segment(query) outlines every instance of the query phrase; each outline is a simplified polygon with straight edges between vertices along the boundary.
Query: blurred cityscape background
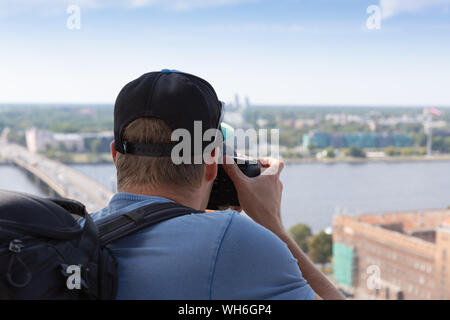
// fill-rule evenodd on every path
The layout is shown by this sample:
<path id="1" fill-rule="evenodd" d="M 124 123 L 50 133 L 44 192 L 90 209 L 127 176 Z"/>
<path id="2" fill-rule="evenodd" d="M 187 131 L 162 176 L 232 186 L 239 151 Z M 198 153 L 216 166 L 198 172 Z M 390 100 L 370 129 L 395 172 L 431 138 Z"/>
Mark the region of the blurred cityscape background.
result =
<path id="1" fill-rule="evenodd" d="M 234 101 L 226 104 L 225 121 L 236 128 L 280 129 L 279 141 L 281 154 L 287 161 L 312 160 L 325 160 L 359 158 L 391 160 L 406 159 L 438 159 L 450 159 L 450 114 L 444 107 L 443 111 L 433 107 L 416 108 L 392 107 L 339 107 L 313 107 L 251 106 L 248 96 L 242 104 L 237 93 Z M 26 147 L 31 152 L 43 153 L 50 158 L 76 163 L 109 161 L 109 156 L 104 157 L 109 151 L 109 145 L 113 138 L 112 125 L 112 105 L 87 106 L 83 105 L 56 106 L 0 105 L 1 118 L 0 122 L 1 138 Z"/>
<path id="2" fill-rule="evenodd" d="M 320 0 L 207 0 L 117 0 L 46 0 L 36 1 L 0 0 L 0 37 L 5 49 L 0 52 L 0 188 L 42 195 L 74 198 L 84 203 L 91 212 L 103 207 L 116 190 L 115 168 L 108 151 L 113 137 L 113 102 L 122 86 L 145 72 L 171 68 L 193 73 L 209 80 L 226 106 L 225 121 L 236 128 L 279 129 L 279 151 L 287 164 L 281 175 L 284 187 L 282 206 L 283 222 L 301 247 L 350 299 L 450 299 L 450 15 L 450 0 Z"/>
<path id="3" fill-rule="evenodd" d="M 237 94 L 234 101 L 227 104 L 225 120 L 236 128 L 280 128 L 280 152 L 288 165 L 281 176 L 286 188 L 283 201 L 283 219 L 297 241 L 310 256 L 340 287 L 348 297 L 362 299 L 443 299 L 449 296 L 448 274 L 446 270 L 446 256 L 450 246 L 450 205 L 450 109 L 429 107 L 423 108 L 312 107 L 252 106 L 247 98 L 242 105 Z M 77 199 L 85 203 L 91 212 L 102 207 L 116 190 L 115 169 L 111 159 L 109 145 L 113 139 L 112 124 L 113 105 L 0 105 L 0 160 L 1 188 L 24 191 L 42 195 L 63 196 Z M 384 275 L 378 280 L 370 280 L 378 273 Z"/>

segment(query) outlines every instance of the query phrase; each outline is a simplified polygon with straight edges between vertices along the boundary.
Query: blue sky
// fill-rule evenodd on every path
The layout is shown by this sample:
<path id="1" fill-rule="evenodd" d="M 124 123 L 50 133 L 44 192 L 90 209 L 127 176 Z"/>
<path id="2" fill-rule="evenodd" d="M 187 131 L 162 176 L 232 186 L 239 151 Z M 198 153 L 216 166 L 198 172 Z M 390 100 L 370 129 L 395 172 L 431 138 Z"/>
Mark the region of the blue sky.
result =
<path id="1" fill-rule="evenodd" d="M 450 0 L 218 0 L 34 0 L 0 0 L 0 102 L 73 103 L 113 103 L 122 86 L 145 72 L 167 68 L 173 68 L 196 74 L 210 81 L 223 101 L 232 101 L 235 93 L 249 97 L 252 104 L 282 105 L 353 105 L 378 106 L 385 105 L 420 106 L 425 105 L 450 106 Z M 381 30 L 368 30 L 365 23 L 369 16 L 366 11 L 368 5 L 378 5 L 382 11 Z M 67 7 L 72 4 L 78 5 L 81 11 L 81 29 L 71 31 L 65 26 L 68 18 Z"/>

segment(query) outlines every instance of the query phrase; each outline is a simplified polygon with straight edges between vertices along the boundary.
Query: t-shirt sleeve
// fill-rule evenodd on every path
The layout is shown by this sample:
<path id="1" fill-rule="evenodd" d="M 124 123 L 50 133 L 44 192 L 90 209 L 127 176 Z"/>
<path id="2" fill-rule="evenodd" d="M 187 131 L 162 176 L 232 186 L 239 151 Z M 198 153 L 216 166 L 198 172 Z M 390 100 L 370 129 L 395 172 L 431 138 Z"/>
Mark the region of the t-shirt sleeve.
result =
<path id="1" fill-rule="evenodd" d="M 233 214 L 218 249 L 211 280 L 211 299 L 258 299 L 313 300 L 316 294 L 304 278 L 297 264 L 297 260 L 293 257 L 286 244 L 270 231 L 247 218 L 238 214 Z"/>

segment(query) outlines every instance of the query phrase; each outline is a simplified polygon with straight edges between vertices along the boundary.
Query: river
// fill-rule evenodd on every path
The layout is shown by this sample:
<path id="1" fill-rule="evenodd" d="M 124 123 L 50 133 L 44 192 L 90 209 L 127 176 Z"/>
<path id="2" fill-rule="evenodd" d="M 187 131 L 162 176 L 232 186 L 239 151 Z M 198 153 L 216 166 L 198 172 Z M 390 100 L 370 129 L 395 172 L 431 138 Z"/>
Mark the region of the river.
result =
<path id="1" fill-rule="evenodd" d="M 285 226 L 289 227 L 297 223 L 306 223 L 316 232 L 331 226 L 333 215 L 340 213 L 353 214 L 444 208 L 450 205 L 450 162 L 427 162 L 413 162 L 377 163 L 373 162 L 352 164 L 343 163 L 327 164 L 314 163 L 286 165 L 281 177 L 284 187 L 282 206 L 283 219 Z M 9 189 L 23 191 L 35 194 L 43 194 L 18 168 L 2 165 L 0 169 L 0 189 Z M 111 164 L 102 164 L 94 165 L 72 165 L 72 166 L 111 189 L 115 186 L 115 167 Z"/>

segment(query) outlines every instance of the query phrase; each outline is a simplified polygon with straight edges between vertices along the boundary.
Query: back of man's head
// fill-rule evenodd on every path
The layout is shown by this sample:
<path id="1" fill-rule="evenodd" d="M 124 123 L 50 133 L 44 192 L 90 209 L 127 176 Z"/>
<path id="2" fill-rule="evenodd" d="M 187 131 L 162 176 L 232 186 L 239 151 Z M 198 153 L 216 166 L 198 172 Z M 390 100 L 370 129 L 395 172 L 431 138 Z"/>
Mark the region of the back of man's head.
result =
<path id="1" fill-rule="evenodd" d="M 163 187 L 177 190 L 181 188 L 184 190 L 200 186 L 205 168 L 204 163 L 189 164 L 193 162 L 177 164 L 173 162 L 171 151 L 177 142 L 171 141 L 172 131 L 179 129 L 185 130 L 190 135 L 192 144 L 197 135 L 196 122 L 201 124 L 201 138 L 208 129 L 218 129 L 223 115 L 223 105 L 218 99 L 213 87 L 206 81 L 196 76 L 178 71 L 165 69 L 160 72 L 151 72 L 143 75 L 127 84 L 120 92 L 115 103 L 114 118 L 114 147 L 117 152 L 116 161 L 118 184 L 118 190 L 124 192 L 131 190 L 136 191 Z M 189 151 L 185 151 L 184 156 L 193 157 L 198 155 L 199 149 L 192 146 Z M 200 141 L 203 147 L 199 150 L 203 153 L 204 142 Z"/>
<path id="2" fill-rule="evenodd" d="M 196 188 L 200 185 L 204 170 L 204 164 L 174 164 L 170 157 L 158 157 L 142 156 L 131 154 L 125 154 L 117 153 L 116 159 L 118 191 L 145 189 L 149 187 L 167 187 L 175 189 L 182 188 Z M 170 143 L 172 130 L 164 121 L 150 117 L 135 119 L 126 127 L 123 136 L 128 141 L 149 144 Z"/>

